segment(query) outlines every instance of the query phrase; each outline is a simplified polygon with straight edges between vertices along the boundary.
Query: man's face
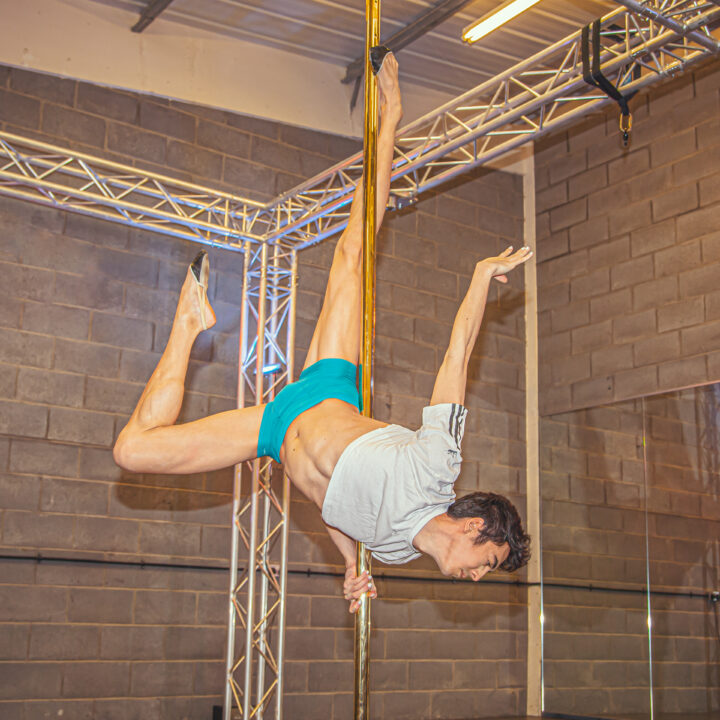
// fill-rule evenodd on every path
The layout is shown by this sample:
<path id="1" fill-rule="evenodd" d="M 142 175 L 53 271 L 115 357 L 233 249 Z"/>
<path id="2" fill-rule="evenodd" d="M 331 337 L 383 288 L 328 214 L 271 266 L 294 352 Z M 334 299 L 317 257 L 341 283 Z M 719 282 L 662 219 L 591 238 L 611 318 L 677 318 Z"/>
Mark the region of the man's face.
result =
<path id="1" fill-rule="evenodd" d="M 487 541 L 476 545 L 474 541 L 483 525 L 482 519 L 476 518 L 462 519 L 459 529 L 458 535 L 441 570 L 444 575 L 449 575 L 458 579 L 470 579 L 474 581 L 480 580 L 486 573 L 499 567 L 508 557 L 510 550 L 508 543 L 500 545 Z"/>

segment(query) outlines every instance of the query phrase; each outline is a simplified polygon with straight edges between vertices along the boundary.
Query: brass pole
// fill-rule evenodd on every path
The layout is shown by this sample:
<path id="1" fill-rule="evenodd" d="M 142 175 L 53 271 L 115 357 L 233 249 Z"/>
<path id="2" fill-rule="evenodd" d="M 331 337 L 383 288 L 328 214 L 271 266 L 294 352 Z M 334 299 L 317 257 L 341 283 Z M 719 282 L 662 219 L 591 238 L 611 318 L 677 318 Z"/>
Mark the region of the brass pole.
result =
<path id="1" fill-rule="evenodd" d="M 377 82 L 370 63 L 370 49 L 380 44 L 380 0 L 366 0 L 365 92 L 364 115 L 364 183 L 363 276 L 362 383 L 363 415 L 372 417 L 372 391 L 375 303 L 375 248 L 376 226 L 376 154 L 378 123 L 378 101 Z M 370 601 L 366 593 L 361 599 L 355 622 L 355 675 L 354 720 L 369 720 L 369 705 L 370 611 Z M 363 543 L 357 543 L 357 575 L 366 570 L 371 571 L 370 557 Z"/>

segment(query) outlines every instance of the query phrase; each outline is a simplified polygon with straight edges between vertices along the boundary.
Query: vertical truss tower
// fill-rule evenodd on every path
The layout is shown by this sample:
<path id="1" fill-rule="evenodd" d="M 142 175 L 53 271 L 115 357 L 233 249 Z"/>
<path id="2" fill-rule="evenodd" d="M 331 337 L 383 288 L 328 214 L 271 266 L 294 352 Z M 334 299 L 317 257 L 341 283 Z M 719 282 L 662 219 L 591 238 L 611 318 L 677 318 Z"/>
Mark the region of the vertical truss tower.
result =
<path id="1" fill-rule="evenodd" d="M 278 719 L 282 716 L 284 642 L 290 495 L 290 481 L 284 473 L 281 479 L 273 478 L 273 460 L 260 458 L 235 467 L 232 526 L 230 588 L 224 720 L 272 717 Z M 297 263 L 296 251 L 267 243 L 257 244 L 245 243 L 244 279 L 242 296 L 238 385 L 238 407 L 268 403 L 283 384 L 292 381 L 293 373 Z"/>

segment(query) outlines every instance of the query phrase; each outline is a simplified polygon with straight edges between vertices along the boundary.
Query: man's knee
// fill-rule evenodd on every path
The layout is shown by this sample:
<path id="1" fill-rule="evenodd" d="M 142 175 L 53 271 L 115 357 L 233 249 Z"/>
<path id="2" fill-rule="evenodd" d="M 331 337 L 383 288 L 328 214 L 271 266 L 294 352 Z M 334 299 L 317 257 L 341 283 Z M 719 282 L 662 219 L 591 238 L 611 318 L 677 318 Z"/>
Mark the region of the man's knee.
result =
<path id="1" fill-rule="evenodd" d="M 363 247 L 362 236 L 360 233 L 347 233 L 342 236 L 336 248 L 335 259 L 341 262 L 347 270 L 357 271 L 361 268 L 362 264 Z"/>
<path id="2" fill-rule="evenodd" d="M 120 433 L 113 448 L 113 459 L 118 466 L 125 470 L 133 472 L 134 468 L 136 454 L 134 451 L 134 446 L 132 434 L 128 432 L 127 427 Z"/>

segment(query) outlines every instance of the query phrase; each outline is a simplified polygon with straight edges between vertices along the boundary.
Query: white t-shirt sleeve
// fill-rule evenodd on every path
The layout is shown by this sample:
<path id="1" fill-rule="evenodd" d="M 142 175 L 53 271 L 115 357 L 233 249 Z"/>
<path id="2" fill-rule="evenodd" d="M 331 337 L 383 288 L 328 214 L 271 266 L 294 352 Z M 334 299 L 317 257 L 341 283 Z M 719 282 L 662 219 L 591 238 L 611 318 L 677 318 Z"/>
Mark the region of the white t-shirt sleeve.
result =
<path id="1" fill-rule="evenodd" d="M 443 403 L 435 405 L 428 406 L 423 409 L 423 425 L 417 432 L 417 439 L 425 452 L 428 465 L 436 479 L 442 483 L 454 484 L 460 472 L 462 460 L 461 451 L 461 444 L 464 433 L 467 410 L 464 406 L 454 403 Z"/>

